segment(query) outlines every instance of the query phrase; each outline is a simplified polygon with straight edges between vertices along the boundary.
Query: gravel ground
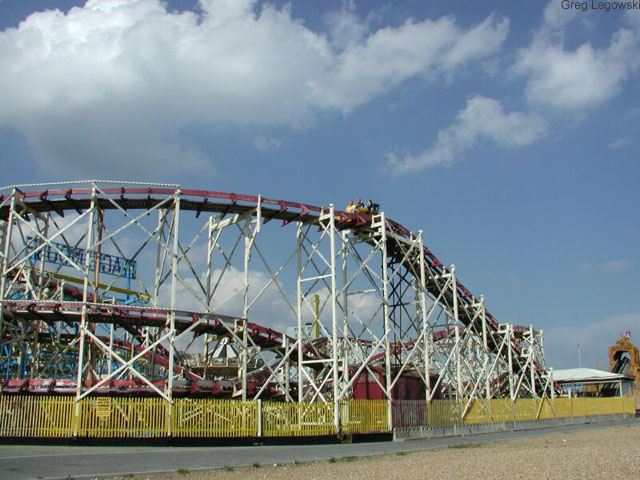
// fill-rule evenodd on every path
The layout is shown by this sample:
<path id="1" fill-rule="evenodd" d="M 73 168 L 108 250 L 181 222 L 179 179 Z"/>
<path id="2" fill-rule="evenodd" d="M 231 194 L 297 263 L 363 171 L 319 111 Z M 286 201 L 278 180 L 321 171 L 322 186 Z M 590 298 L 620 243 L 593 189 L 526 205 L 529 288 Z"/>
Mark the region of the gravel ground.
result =
<path id="1" fill-rule="evenodd" d="M 453 447 L 411 453 L 359 458 L 352 457 L 326 462 L 233 469 L 229 468 L 204 472 L 180 472 L 147 477 L 153 480 L 292 480 L 300 478 L 305 480 L 334 478 L 345 479 L 438 479 L 449 478 L 472 479 L 561 479 L 640 478 L 640 425 L 634 425 L 584 431 L 579 433 L 555 434 L 534 438 L 458 447 Z"/>

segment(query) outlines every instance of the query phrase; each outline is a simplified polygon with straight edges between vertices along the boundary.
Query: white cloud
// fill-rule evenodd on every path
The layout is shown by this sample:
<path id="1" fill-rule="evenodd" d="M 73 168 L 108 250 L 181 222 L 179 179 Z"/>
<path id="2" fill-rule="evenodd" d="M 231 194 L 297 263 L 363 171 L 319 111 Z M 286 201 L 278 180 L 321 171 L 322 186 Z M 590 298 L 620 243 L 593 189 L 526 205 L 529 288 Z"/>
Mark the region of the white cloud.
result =
<path id="1" fill-rule="evenodd" d="M 330 37 L 307 28 L 301 20 L 292 18 L 288 6 L 280 9 L 266 3 L 257 8 L 255 0 L 201 0 L 199 11 L 167 12 L 161 0 L 89 0 L 84 7 L 72 8 L 66 15 L 57 10 L 32 14 L 17 27 L 0 32 L 0 125 L 20 131 L 36 154 L 41 167 L 51 171 L 74 171 L 79 176 L 95 177 L 123 169 L 131 176 L 157 177 L 157 172 L 183 171 L 213 175 L 212 161 L 197 150 L 186 148 L 180 138 L 182 130 L 194 126 L 212 126 L 229 123 L 296 126 L 305 124 L 322 110 L 347 112 L 413 76 L 442 73 L 449 75 L 470 61 L 491 55 L 499 49 L 508 31 L 508 21 L 493 15 L 466 30 L 457 27 L 452 17 L 420 21 L 409 20 L 397 27 L 370 32 L 348 7 L 329 16 Z"/>
<path id="2" fill-rule="evenodd" d="M 254 147 L 259 151 L 264 153 L 277 150 L 283 145 L 283 140 L 270 136 L 258 136 L 254 138 Z"/>
<path id="3" fill-rule="evenodd" d="M 624 271 L 630 268 L 632 264 L 631 260 L 625 259 L 621 259 L 617 260 L 613 260 L 605 263 L 604 267 L 606 271 L 613 272 L 617 272 Z"/>
<path id="4" fill-rule="evenodd" d="M 450 50 L 447 55 L 442 58 L 442 64 L 445 69 L 454 69 L 458 66 L 472 59 L 484 57 L 489 53 L 497 52 L 506 38 L 508 33 L 509 21 L 504 18 L 498 19 L 496 15 L 490 15 L 485 21 L 470 30 L 460 37 L 460 38 Z"/>
<path id="5" fill-rule="evenodd" d="M 328 28 L 328 34 L 330 42 L 334 49 L 338 51 L 342 51 L 349 46 L 360 43 L 367 33 L 367 25 L 355 13 L 355 2 L 351 0 L 343 4 L 342 10 L 330 12 L 324 17 Z"/>
<path id="6" fill-rule="evenodd" d="M 545 132 L 545 124 L 539 117 L 521 112 L 514 112 L 506 113 L 500 103 L 493 99 L 477 95 L 468 100 L 465 109 L 458 113 L 454 124 L 438 132 L 437 139 L 432 146 L 417 156 L 409 154 L 400 159 L 395 153 L 388 154 L 388 163 L 395 174 L 402 174 L 438 165 L 451 165 L 456 162 L 461 154 L 475 145 L 479 140 L 490 140 L 502 147 L 518 147 L 531 144 Z"/>
<path id="7" fill-rule="evenodd" d="M 551 0 L 545 8 L 543 15 L 543 25 L 548 28 L 558 29 L 570 22 L 580 13 L 580 10 L 573 8 L 568 9 L 563 7 L 563 2 L 555 0 Z"/>
<path id="8" fill-rule="evenodd" d="M 621 91 L 623 82 L 636 72 L 640 66 L 640 36 L 636 30 L 620 29 L 614 33 L 607 48 L 597 49 L 587 42 L 572 51 L 564 48 L 562 40 L 563 32 L 561 28 L 575 17 L 575 13 L 559 12 L 558 3 L 554 0 L 546 7 L 542 26 L 529 47 L 521 50 L 513 69 L 516 74 L 528 77 L 526 92 L 529 103 L 550 107 L 557 110 L 574 111 L 601 105 Z"/>
<path id="9" fill-rule="evenodd" d="M 481 24 L 465 32 L 457 28 L 452 17 L 444 17 L 436 21 L 428 20 L 418 23 L 409 19 L 399 28 L 383 28 L 366 38 L 363 42 L 351 46 L 336 58 L 334 73 L 327 78 L 325 84 L 313 82 L 314 92 L 322 107 L 339 109 L 346 112 L 367 101 L 373 96 L 388 90 L 412 75 L 443 73 L 450 75 L 453 70 L 459 68 L 472 59 L 479 59 L 494 53 L 499 49 L 508 32 L 508 20 L 492 14 Z"/>
<path id="10" fill-rule="evenodd" d="M 560 326 L 544 330 L 545 352 L 547 359 L 547 367 L 562 368 L 574 368 L 578 366 L 578 356 L 577 343 L 580 343 L 581 360 L 584 367 L 594 367 L 596 362 L 600 362 L 605 370 L 608 366 L 607 353 L 608 347 L 614 344 L 623 332 L 630 331 L 634 336 L 631 341 L 639 342 L 635 338 L 640 337 L 640 313 L 628 313 L 612 315 L 596 322 L 572 326 Z"/>
<path id="11" fill-rule="evenodd" d="M 630 137 L 620 137 L 609 143 L 609 148 L 613 149 L 622 148 L 631 145 L 633 141 Z"/>

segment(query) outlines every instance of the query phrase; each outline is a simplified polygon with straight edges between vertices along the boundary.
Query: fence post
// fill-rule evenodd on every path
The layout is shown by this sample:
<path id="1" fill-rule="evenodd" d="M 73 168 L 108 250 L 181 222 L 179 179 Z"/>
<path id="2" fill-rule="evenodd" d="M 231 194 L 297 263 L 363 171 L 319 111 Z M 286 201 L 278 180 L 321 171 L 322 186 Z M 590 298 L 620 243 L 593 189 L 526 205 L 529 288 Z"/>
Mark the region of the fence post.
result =
<path id="1" fill-rule="evenodd" d="M 573 420 L 574 413 L 573 410 L 573 391 L 571 388 L 569 391 L 569 397 L 570 415 L 572 422 Z"/>
<path id="2" fill-rule="evenodd" d="M 262 400 L 258 398 L 257 403 L 257 435 L 259 438 L 262 437 Z"/>
<path id="3" fill-rule="evenodd" d="M 170 408 L 170 402 L 166 399 L 163 398 L 164 413 L 165 419 L 165 432 L 166 438 L 170 438 L 172 434 L 172 429 L 170 423 L 172 422 L 173 416 L 169 414 Z"/>
<path id="4" fill-rule="evenodd" d="M 82 414 L 82 404 L 84 400 L 76 397 L 74 400 L 73 412 L 74 412 L 72 419 L 72 437 L 75 441 L 79 435 L 80 430 L 81 426 Z"/>

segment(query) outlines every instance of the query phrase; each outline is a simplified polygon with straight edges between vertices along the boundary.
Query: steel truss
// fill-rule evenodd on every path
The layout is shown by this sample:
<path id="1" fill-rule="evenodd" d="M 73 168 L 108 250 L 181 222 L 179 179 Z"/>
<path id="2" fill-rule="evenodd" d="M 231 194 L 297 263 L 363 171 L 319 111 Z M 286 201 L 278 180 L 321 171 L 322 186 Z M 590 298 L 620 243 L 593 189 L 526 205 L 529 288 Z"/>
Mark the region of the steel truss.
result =
<path id="1" fill-rule="evenodd" d="M 484 297 L 475 297 L 458 281 L 455 266 L 444 267 L 423 243 L 423 232 L 413 233 L 379 213 L 369 215 L 251 196 L 181 189 L 178 185 L 134 184 L 92 181 L 74 183 L 7 187 L 0 199 L 1 264 L 0 365 L 4 392 L 39 391 L 73 392 L 78 400 L 97 393 L 159 395 L 171 404 L 176 395 L 213 395 L 248 399 L 277 398 L 289 402 L 332 402 L 337 428 L 341 401 L 352 398 L 355 385 L 364 378 L 376 385 L 389 402 L 399 397 L 396 391 L 404 377 L 419 378 L 427 401 L 445 397 L 459 401 L 463 418 L 474 399 L 484 402 L 489 412 L 492 398 L 543 397 L 551 393 L 546 371 L 541 331 L 498 323 L 486 309 Z M 106 259 L 121 259 L 141 265 L 125 287 L 119 265 L 105 265 Z M 274 241 L 263 233 L 271 219 L 296 226 L 277 234 L 290 241 Z M 276 304 L 281 314 L 280 329 L 265 325 L 264 303 Z"/>

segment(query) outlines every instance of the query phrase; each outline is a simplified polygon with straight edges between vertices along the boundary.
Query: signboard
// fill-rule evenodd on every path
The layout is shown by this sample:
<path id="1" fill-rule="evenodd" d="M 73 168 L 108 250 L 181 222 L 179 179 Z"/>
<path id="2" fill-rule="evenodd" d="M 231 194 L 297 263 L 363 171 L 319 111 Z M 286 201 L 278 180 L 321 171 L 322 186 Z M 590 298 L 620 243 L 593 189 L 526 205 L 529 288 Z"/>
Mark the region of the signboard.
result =
<path id="1" fill-rule="evenodd" d="M 65 258 L 65 256 L 77 265 L 83 268 L 85 264 L 87 253 L 86 249 L 71 246 L 66 244 L 54 242 L 48 242 L 45 246 L 32 254 L 33 258 L 37 260 L 43 259 L 46 262 L 64 266 L 72 266 Z M 99 259 L 99 273 L 129 279 L 136 279 L 137 264 L 136 261 L 113 255 L 101 253 Z M 32 237 L 27 237 L 27 250 L 34 251 L 39 247 L 38 241 Z M 97 254 L 93 251 L 89 253 L 89 271 L 95 271 Z"/>
<path id="2" fill-rule="evenodd" d="M 97 418 L 102 419 L 108 419 L 111 414 L 111 397 L 100 397 L 96 399 L 96 414 Z"/>

